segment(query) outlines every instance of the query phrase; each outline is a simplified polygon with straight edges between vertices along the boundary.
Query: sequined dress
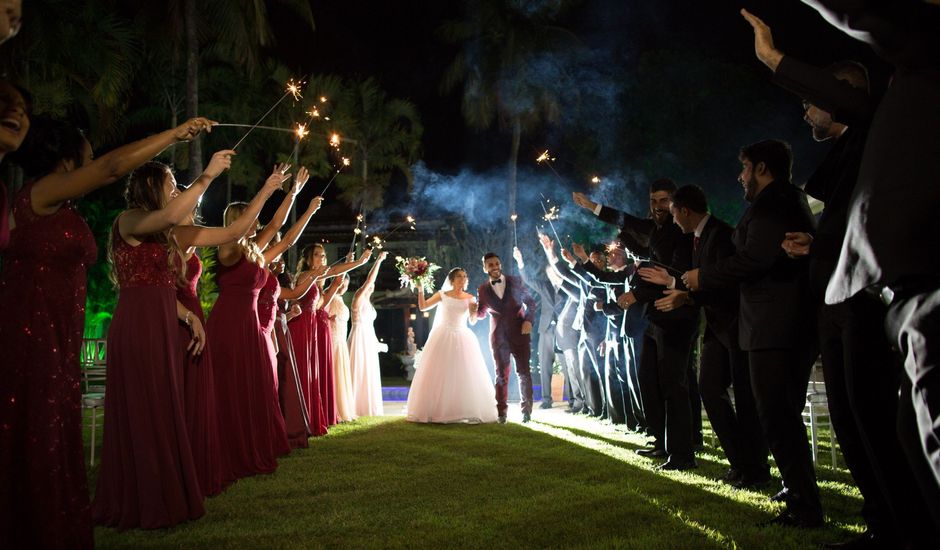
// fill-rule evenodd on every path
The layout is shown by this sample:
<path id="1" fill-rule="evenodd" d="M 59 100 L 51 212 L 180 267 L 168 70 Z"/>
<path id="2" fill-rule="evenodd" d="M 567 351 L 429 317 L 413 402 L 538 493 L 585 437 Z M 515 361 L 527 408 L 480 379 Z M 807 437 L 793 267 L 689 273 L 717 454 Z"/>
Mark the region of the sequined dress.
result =
<path id="1" fill-rule="evenodd" d="M 313 436 L 321 436 L 327 433 L 326 417 L 323 413 L 317 364 L 316 341 L 316 320 L 315 305 L 319 298 L 319 288 L 314 284 L 310 289 L 298 302 L 303 312 L 291 320 L 288 325 L 290 330 L 300 377 L 300 383 L 304 391 L 310 428 Z"/>
<path id="2" fill-rule="evenodd" d="M 215 398 L 214 375 L 211 348 L 207 343 L 200 355 L 193 355 L 187 348 L 191 340 L 191 329 L 183 322 L 179 320 L 179 348 L 184 371 L 184 399 L 186 424 L 197 474 L 202 492 L 206 496 L 212 496 L 221 492 L 226 485 L 225 475 L 227 468 L 223 465 Z M 197 285 L 202 272 L 202 263 L 197 253 L 193 253 L 187 262 L 185 287 L 177 284 L 176 298 L 205 326 L 205 319 L 197 291 Z"/>
<path id="3" fill-rule="evenodd" d="M 264 333 L 259 325 L 258 296 L 267 279 L 267 270 L 249 261 L 243 256 L 232 266 L 219 265 L 217 280 L 220 291 L 219 296 L 209 316 L 207 331 L 209 343 L 213 350 L 216 398 L 223 452 L 235 479 L 258 474 L 273 472 L 277 467 L 276 457 L 290 451 L 277 396 L 275 375 Z"/>
<path id="4" fill-rule="evenodd" d="M 177 317 L 175 277 L 169 266 L 167 247 L 162 243 L 147 240 L 134 247 L 123 239 L 118 230 L 119 215 L 112 228 L 112 259 L 120 290 L 117 305 L 108 332 L 106 398 L 102 459 L 93 506 L 94 522 L 121 529 L 168 527 L 204 515 L 203 496 L 200 488 L 186 426 L 184 410 L 184 377 Z"/>
<path id="5" fill-rule="evenodd" d="M 63 205 L 54 215 L 40 216 L 32 212 L 30 183 L 12 200 L 15 224 L 0 270 L 0 441 L 0 548 L 25 547 L 64 548 L 88 548 L 92 546 L 91 520 L 81 430 L 81 398 L 79 358 L 85 313 L 86 269 L 97 257 L 96 243 L 86 223 L 70 205 Z"/>

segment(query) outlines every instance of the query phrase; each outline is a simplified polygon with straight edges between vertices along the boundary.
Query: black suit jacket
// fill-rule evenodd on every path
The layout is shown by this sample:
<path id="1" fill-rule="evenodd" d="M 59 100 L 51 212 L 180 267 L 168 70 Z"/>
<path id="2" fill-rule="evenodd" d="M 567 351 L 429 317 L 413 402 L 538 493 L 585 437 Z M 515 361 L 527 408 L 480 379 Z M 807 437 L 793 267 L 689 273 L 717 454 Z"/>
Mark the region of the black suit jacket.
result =
<path id="1" fill-rule="evenodd" d="M 731 283 L 719 288 L 702 290 L 692 293 L 695 303 L 702 306 L 708 328 L 714 332 L 727 344 L 738 341 L 739 298 L 739 285 Z M 692 266 L 699 269 L 709 266 L 713 266 L 735 254 L 735 247 L 733 239 L 733 230 L 729 224 L 711 215 L 703 227 L 698 247 L 693 252 Z"/>
<path id="2" fill-rule="evenodd" d="M 554 331 L 556 321 L 564 306 L 565 302 L 565 294 L 560 290 L 556 290 L 545 276 L 540 277 L 533 281 L 528 275 L 527 270 L 524 268 L 520 270 L 520 276 L 525 284 L 536 293 L 539 299 L 539 310 L 537 330 L 540 336 L 548 334 L 551 335 Z"/>
<path id="3" fill-rule="evenodd" d="M 534 325 L 536 304 L 523 283 L 518 277 L 508 275 L 504 273 L 502 277 L 506 280 L 504 293 L 502 299 L 497 296 L 488 279 L 478 289 L 478 318 L 483 319 L 488 313 L 490 317 L 490 342 L 493 349 L 502 345 L 518 346 L 527 344 L 530 340 L 530 336 L 521 334 L 521 326 L 524 321 L 528 321 Z"/>
<path id="4" fill-rule="evenodd" d="M 940 277 L 940 264 L 925 255 L 940 249 L 940 232 L 930 230 L 940 199 L 940 163 L 940 141 L 936 135 L 940 120 L 940 7 L 922 1 L 900 0 L 889 2 L 870 0 L 803 0 L 820 11 L 835 16 L 843 30 L 861 31 L 880 55 L 895 66 L 896 72 L 872 119 L 855 190 L 848 211 L 847 230 L 837 266 L 826 292 L 826 303 L 839 303 L 872 285 L 924 285 L 935 287 Z"/>
<path id="5" fill-rule="evenodd" d="M 837 138 L 823 161 L 807 181 L 804 189 L 807 194 L 823 202 L 825 207 L 818 220 L 817 232 L 811 248 L 809 271 L 812 290 L 818 302 L 822 301 L 829 281 L 839 259 L 846 231 L 848 210 L 856 183 L 875 103 L 868 93 L 834 77 L 831 73 L 785 56 L 775 72 L 774 81 L 831 114 L 835 120 L 848 126 L 847 130 Z"/>
<path id="6" fill-rule="evenodd" d="M 805 337 L 813 332 L 814 320 L 812 301 L 808 288 L 807 263 L 805 259 L 793 260 L 787 257 L 781 247 L 786 231 L 815 232 L 815 221 L 803 191 L 789 183 L 775 181 L 766 186 L 743 215 L 733 234 L 735 253 L 713 264 L 699 268 L 699 282 L 702 290 L 720 289 L 740 284 L 740 301 L 739 338 L 741 348 L 746 351 L 779 348 L 789 348 L 804 344 Z"/>

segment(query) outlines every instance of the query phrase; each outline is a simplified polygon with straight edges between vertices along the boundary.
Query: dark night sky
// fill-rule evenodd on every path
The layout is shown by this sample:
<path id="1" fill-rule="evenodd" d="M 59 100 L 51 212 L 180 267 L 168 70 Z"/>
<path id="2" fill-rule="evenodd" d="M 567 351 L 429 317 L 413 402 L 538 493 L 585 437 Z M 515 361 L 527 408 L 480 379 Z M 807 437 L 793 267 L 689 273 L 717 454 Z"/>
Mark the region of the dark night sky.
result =
<path id="1" fill-rule="evenodd" d="M 508 138 L 492 132 L 479 133 L 465 129 L 459 110 L 459 90 L 442 97 L 439 90 L 441 76 L 457 50 L 435 38 L 435 30 L 444 19 L 460 17 L 463 2 L 432 0 L 385 2 L 347 0 L 343 2 L 312 2 L 317 28 L 314 33 L 300 31 L 295 18 L 272 7 L 272 17 L 278 37 L 277 49 L 291 67 L 299 72 L 333 73 L 352 76 L 375 76 L 391 96 L 409 99 L 418 105 L 426 128 L 422 155 L 430 167 L 439 170 L 454 170 L 468 165 L 480 168 L 505 162 Z M 666 48 L 698 50 L 728 62 L 760 67 L 753 54 L 752 30 L 737 12 L 743 6 L 765 19 L 774 30 L 776 43 L 784 52 L 820 66 L 842 58 L 860 59 L 871 68 L 875 89 L 882 87 L 886 75 L 868 48 L 848 38 L 826 24 L 814 11 L 797 1 L 753 1 L 740 3 L 722 0 L 703 2 L 659 2 L 611 0 L 584 0 L 563 19 L 563 25 L 573 30 L 588 46 L 609 49 L 613 63 L 620 59 L 626 64 L 647 49 Z M 768 93 L 788 98 L 771 84 L 767 72 Z"/>

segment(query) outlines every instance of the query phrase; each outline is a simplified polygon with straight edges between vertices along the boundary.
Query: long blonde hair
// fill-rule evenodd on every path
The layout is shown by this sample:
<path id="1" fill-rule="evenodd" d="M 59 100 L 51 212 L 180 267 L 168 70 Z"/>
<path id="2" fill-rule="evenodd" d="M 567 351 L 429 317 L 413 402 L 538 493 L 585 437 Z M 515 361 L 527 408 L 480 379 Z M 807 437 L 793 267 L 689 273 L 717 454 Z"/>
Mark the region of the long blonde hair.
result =
<path id="1" fill-rule="evenodd" d="M 243 255 L 251 262 L 265 268 L 264 255 L 252 238 L 243 235 L 236 243 Z M 228 227 L 244 213 L 248 205 L 246 202 L 233 202 L 228 205 L 224 211 L 223 218 L 224 226 Z"/>

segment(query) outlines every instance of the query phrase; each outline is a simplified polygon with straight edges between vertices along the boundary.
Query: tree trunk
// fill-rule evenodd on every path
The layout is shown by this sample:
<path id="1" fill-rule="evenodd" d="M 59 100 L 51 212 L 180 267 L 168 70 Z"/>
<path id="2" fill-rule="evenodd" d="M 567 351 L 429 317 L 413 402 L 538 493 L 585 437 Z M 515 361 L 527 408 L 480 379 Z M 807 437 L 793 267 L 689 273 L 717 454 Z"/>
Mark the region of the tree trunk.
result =
<path id="1" fill-rule="evenodd" d="M 184 20 L 186 39 L 186 115 L 188 119 L 198 116 L 198 79 L 199 57 L 197 0 L 184 0 Z M 202 157 L 201 138 L 197 137 L 189 145 L 189 181 L 194 181 L 202 172 L 203 168 Z"/>

